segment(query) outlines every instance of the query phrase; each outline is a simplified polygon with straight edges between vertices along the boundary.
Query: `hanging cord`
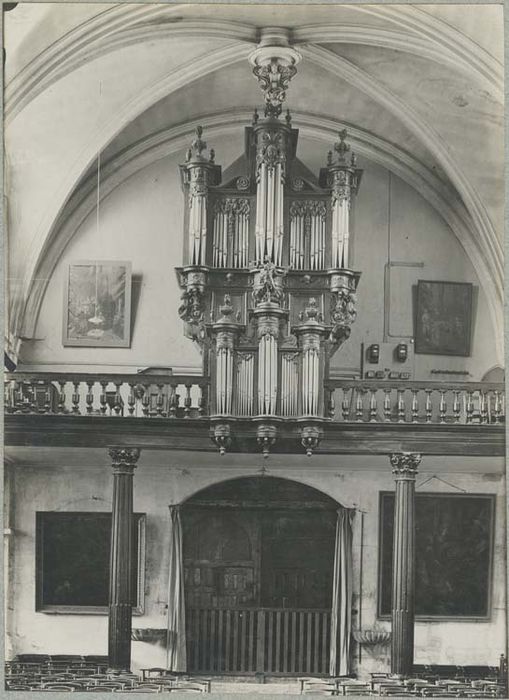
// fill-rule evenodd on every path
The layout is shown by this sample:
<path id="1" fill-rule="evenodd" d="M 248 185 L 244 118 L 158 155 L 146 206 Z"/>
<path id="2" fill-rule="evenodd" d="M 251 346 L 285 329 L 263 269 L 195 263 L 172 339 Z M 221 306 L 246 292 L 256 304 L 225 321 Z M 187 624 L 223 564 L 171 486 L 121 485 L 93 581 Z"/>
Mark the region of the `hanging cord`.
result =
<path id="1" fill-rule="evenodd" d="M 96 224 L 97 234 L 99 234 L 99 220 L 100 198 L 100 183 L 101 161 L 101 150 L 99 149 L 97 157 L 97 181 L 96 204 Z M 102 80 L 99 83 L 99 101 L 101 100 L 102 94 Z"/>
<path id="2" fill-rule="evenodd" d="M 433 480 L 437 480 L 448 486 L 464 493 L 467 493 L 467 490 L 457 486 L 441 478 L 436 475 L 433 475 L 417 486 L 416 485 L 416 490 Z"/>
<path id="3" fill-rule="evenodd" d="M 96 226 L 97 234 L 99 234 L 99 220 L 100 198 L 100 177 L 101 157 L 101 153 L 99 150 L 97 157 L 97 182 L 96 205 Z"/>

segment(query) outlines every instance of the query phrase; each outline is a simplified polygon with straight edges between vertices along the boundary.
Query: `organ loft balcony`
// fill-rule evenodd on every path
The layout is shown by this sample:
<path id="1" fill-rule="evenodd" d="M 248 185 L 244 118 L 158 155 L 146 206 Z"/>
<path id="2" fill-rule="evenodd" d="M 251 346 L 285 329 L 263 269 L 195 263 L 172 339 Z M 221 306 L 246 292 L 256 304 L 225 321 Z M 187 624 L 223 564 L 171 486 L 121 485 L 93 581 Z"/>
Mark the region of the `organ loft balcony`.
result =
<path id="1" fill-rule="evenodd" d="M 249 58 L 265 99 L 263 116 L 255 109 L 251 125 L 244 128 L 244 152 L 223 172 L 199 125 L 180 166 L 184 206 L 182 265 L 175 270 L 182 295 L 179 310 L 183 333 L 199 347 L 202 363 L 200 374 L 95 374 L 14 372 L 5 376 L 5 433 L 7 445 L 99 446 L 117 444 L 170 449 L 264 454 L 384 454 L 402 451 L 441 455 L 502 455 L 504 451 L 505 398 L 503 384 L 423 381 L 406 372 L 376 371 L 381 345 L 376 343 L 365 349 L 361 342 L 361 366 L 354 376 L 337 376 L 333 371 L 356 321 L 365 272 L 353 268 L 368 261 L 352 255 L 355 243 L 354 209 L 363 174 L 344 128 L 323 158 L 319 173 L 314 173 L 297 157 L 299 132 L 283 102 L 301 56 L 282 35 L 274 47 L 262 43 Z M 470 324 L 451 312 L 436 320 L 458 342 L 470 336 Z M 417 310 L 425 343 L 433 340 L 432 292 L 423 286 L 424 310 Z M 413 340 L 392 349 L 402 369 Z M 472 284 L 451 283 L 471 295 Z M 468 356 L 468 351 L 446 348 L 445 353 Z M 90 321 L 102 322 L 97 312 Z"/>
<path id="2" fill-rule="evenodd" d="M 456 383 L 358 379 L 326 379 L 322 386 L 324 411 L 321 415 L 305 416 L 297 403 L 296 415 L 266 415 L 247 412 L 240 393 L 235 395 L 230 415 L 214 414 L 210 377 L 189 375 L 34 373 L 17 371 L 5 374 L 5 447 L 28 445 L 40 446 L 97 447 L 120 444 L 159 449 L 286 454 L 385 454 L 397 451 L 420 451 L 427 454 L 497 456 L 504 455 L 505 405 L 503 384 L 463 382 Z M 267 424 L 273 427 L 272 432 L 262 433 Z M 276 398 L 276 410 L 282 403 L 279 394 Z"/>

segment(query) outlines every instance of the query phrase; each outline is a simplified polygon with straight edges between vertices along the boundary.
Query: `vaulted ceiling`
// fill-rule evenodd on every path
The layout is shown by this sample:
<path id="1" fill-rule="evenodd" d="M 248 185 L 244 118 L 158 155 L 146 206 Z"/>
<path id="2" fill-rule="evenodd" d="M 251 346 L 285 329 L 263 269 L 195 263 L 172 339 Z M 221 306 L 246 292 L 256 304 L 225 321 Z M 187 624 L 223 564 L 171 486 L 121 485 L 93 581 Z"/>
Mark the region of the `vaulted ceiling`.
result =
<path id="1" fill-rule="evenodd" d="M 97 154 L 102 153 L 101 193 L 103 197 L 139 169 L 170 153 L 183 153 L 196 123 L 202 124 L 207 138 L 226 144 L 222 165 L 242 149 L 242 125 L 249 123 L 253 108 L 261 105 L 262 97 L 247 60 L 265 26 L 280 26 L 290 29 L 290 41 L 304 57 L 288 92 L 288 103 L 310 162 L 317 169 L 340 129 L 347 126 L 354 150 L 363 158 L 381 164 L 415 187 L 438 211 L 461 242 L 475 268 L 487 296 L 495 328 L 502 328 L 503 298 L 503 26 L 501 5 L 158 5 L 63 3 L 20 3 L 5 15 L 6 82 L 5 111 L 7 220 L 9 261 L 8 319 L 11 336 L 32 336 L 48 276 L 79 224 L 95 205 Z"/>

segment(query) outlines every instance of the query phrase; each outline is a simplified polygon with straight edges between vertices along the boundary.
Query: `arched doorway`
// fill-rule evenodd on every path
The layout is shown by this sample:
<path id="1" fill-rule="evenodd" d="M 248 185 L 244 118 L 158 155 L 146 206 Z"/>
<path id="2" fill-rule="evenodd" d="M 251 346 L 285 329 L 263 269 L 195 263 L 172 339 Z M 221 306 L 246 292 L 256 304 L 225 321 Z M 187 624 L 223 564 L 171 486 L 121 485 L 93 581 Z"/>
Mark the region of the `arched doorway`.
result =
<path id="1" fill-rule="evenodd" d="M 328 496 L 308 486 L 278 478 L 266 477 L 249 477 L 226 481 L 201 491 L 182 505 L 183 545 L 185 581 L 187 657 L 189 670 L 196 672 L 246 674 L 260 672 L 289 674 L 294 673 L 327 673 L 329 660 L 330 626 L 336 524 L 338 503 Z"/>

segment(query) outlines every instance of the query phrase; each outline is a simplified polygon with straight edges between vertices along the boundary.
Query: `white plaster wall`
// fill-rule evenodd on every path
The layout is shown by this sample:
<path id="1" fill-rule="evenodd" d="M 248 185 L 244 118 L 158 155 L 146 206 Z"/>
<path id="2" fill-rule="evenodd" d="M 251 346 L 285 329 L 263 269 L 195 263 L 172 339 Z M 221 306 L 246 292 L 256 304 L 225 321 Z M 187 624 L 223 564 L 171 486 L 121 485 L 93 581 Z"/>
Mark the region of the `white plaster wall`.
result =
<path id="1" fill-rule="evenodd" d="M 58 263 L 48 285 L 36 329 L 36 339 L 26 341 L 21 348 L 20 365 L 66 369 L 136 371 L 137 367 L 157 365 L 200 368 L 201 358 L 195 344 L 183 337 L 183 326 L 177 314 L 180 295 L 173 267 L 182 265 L 183 215 L 184 200 L 177 167 L 184 154 L 162 159 L 132 176 L 101 203 L 99 230 L 94 212 L 77 231 Z M 384 342 L 384 332 L 393 334 L 389 340 L 394 348 L 401 339 L 410 342 L 413 334 L 413 288 L 420 278 L 472 283 L 475 287 L 472 356 L 467 358 L 418 355 L 396 369 L 415 372 L 415 379 L 433 379 L 430 369 L 464 370 L 470 373 L 467 379 L 478 380 L 497 363 L 493 330 L 485 297 L 473 268 L 456 238 L 436 212 L 417 192 L 383 168 L 368 162 L 361 162 L 365 172 L 355 207 L 354 267 L 362 272 L 358 293 L 358 315 L 349 340 L 334 357 L 333 366 L 340 368 L 358 368 L 360 364 L 360 345 Z M 131 349 L 64 348 L 62 344 L 62 306 L 64 282 L 69 263 L 83 259 L 131 260 L 133 267 L 133 320 Z M 227 166 L 242 152 L 242 130 L 236 130 L 235 135 L 216 139 L 213 144 L 223 167 Z M 317 173 L 324 155 L 313 141 L 301 139 L 299 155 Z M 391 269 L 391 294 L 384 297 L 384 274 L 387 263 L 404 263 Z M 389 310 L 388 323 L 384 325 L 384 308 Z M 416 263 L 421 267 L 407 267 Z"/>
<path id="2" fill-rule="evenodd" d="M 81 462 L 79 466 L 17 466 L 15 470 L 15 500 L 13 550 L 12 608 L 7 625 L 8 640 L 14 652 L 103 654 L 107 653 L 107 617 L 95 615 L 60 615 L 35 612 L 35 514 L 36 510 L 91 511 L 108 511 L 111 506 L 111 473 L 108 467 L 91 464 L 88 468 Z M 445 472 L 446 459 L 426 457 L 417 481 L 417 487 L 436 472 L 451 485 L 432 479 L 421 491 L 456 493 L 458 488 L 470 493 L 497 494 L 494 563 L 491 620 L 484 622 L 416 622 L 415 663 L 496 664 L 505 644 L 504 521 L 504 482 L 502 474 L 493 472 L 493 459 L 479 459 L 479 473 Z M 167 467 L 143 464 L 143 453 L 135 475 L 134 510 L 146 513 L 146 562 L 145 615 L 133 618 L 133 627 L 165 628 L 168 567 L 168 504 L 181 502 L 200 489 L 224 479 L 259 474 L 259 457 L 253 455 L 251 466 L 224 468 L 201 468 L 197 458 L 196 467 L 182 466 L 169 455 Z M 361 514 L 357 513 L 354 526 L 354 607 L 359 611 L 352 624 L 368 628 L 376 622 L 378 557 L 378 517 L 379 491 L 394 489 L 394 483 L 385 457 L 356 458 L 354 469 L 348 468 L 348 457 L 343 457 L 327 467 L 273 467 L 268 463 L 270 475 L 296 480 L 322 490 L 343 504 L 363 511 L 362 567 L 362 595 L 359 600 L 361 548 Z M 133 667 L 165 663 L 163 648 L 133 641 Z M 374 659 L 363 651 L 361 673 L 387 664 L 387 659 Z M 388 627 L 389 623 L 384 621 L 377 624 Z"/>

